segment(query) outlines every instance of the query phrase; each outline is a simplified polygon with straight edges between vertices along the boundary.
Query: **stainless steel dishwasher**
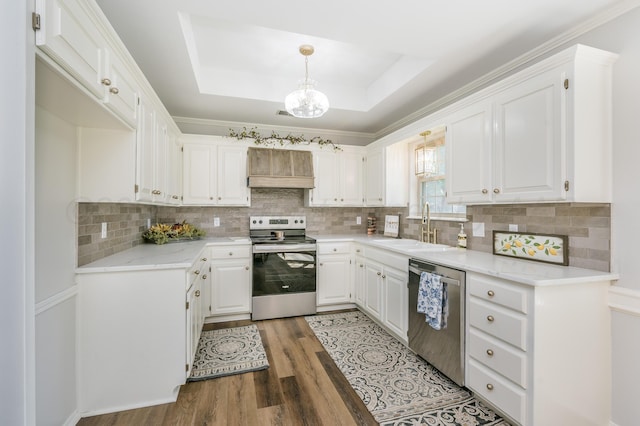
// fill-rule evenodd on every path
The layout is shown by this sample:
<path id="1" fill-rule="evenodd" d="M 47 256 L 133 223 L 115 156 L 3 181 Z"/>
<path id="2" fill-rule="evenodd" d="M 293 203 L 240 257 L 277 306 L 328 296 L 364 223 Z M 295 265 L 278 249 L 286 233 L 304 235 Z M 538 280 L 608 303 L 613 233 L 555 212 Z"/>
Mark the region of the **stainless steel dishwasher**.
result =
<path id="1" fill-rule="evenodd" d="M 457 384 L 463 387 L 465 374 L 464 364 L 465 344 L 464 322 L 465 312 L 465 272 L 435 264 L 428 263 L 417 259 L 409 259 L 409 309 L 408 340 L 409 348 Z M 425 314 L 417 312 L 417 303 L 420 278 L 422 272 L 434 273 L 441 276 L 441 280 L 446 286 L 448 297 L 448 314 L 446 327 L 437 331 L 425 322 Z"/>

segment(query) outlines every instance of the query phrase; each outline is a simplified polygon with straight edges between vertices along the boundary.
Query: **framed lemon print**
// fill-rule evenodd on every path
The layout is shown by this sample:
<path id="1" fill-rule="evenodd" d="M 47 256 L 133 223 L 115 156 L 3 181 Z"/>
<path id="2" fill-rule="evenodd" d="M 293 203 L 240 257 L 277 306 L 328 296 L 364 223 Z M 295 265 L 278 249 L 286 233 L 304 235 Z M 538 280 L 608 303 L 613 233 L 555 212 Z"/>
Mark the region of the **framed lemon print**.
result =
<path id="1" fill-rule="evenodd" d="M 493 230 L 493 254 L 498 255 L 562 265 L 568 265 L 568 237 L 563 235 L 557 235 L 530 233 L 518 233 Z"/>

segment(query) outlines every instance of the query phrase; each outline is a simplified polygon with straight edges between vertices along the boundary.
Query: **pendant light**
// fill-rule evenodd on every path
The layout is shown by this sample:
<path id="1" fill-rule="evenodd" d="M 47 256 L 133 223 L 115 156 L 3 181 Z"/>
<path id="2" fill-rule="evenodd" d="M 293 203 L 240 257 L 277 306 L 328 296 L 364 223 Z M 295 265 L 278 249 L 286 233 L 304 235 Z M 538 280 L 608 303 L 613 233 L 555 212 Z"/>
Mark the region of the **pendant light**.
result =
<path id="1" fill-rule="evenodd" d="M 327 96 L 321 92 L 315 90 L 316 82 L 308 78 L 308 57 L 314 53 L 314 48 L 310 45 L 301 45 L 298 50 L 305 58 L 305 78 L 299 82 L 298 89 L 289 94 L 285 99 L 285 109 L 293 116 L 299 118 L 316 118 L 322 116 L 329 108 L 329 102 Z"/>

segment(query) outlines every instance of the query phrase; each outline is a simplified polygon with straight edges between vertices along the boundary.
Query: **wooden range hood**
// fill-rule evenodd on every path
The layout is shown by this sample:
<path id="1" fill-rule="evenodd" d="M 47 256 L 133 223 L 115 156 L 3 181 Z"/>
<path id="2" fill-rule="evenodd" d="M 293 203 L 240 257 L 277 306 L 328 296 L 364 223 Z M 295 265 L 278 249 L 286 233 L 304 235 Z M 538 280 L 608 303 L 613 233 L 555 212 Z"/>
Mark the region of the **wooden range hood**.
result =
<path id="1" fill-rule="evenodd" d="M 314 188 L 314 180 L 312 154 L 310 151 L 287 150 L 267 148 L 248 148 L 248 163 L 247 163 L 248 175 L 247 181 L 248 187 L 257 188 Z"/>

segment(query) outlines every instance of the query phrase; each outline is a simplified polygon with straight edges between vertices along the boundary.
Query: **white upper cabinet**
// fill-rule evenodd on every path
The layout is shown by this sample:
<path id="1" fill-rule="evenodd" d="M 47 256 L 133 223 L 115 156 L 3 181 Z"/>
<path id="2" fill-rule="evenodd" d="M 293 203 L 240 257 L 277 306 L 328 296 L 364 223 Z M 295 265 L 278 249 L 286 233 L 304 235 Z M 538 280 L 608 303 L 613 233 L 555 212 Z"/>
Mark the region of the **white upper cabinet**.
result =
<path id="1" fill-rule="evenodd" d="M 137 100 L 139 89 L 132 75 L 127 69 L 125 61 L 119 57 L 108 41 L 108 36 L 99 30 L 100 19 L 90 8 L 90 3 L 76 0 L 38 0 L 36 8 L 41 17 L 41 29 L 36 32 L 36 45 L 49 56 L 78 82 L 130 127 L 135 128 L 137 121 Z"/>
<path id="2" fill-rule="evenodd" d="M 407 143 L 400 142 L 389 146 L 367 149 L 365 160 L 364 194 L 366 206 L 406 207 L 408 202 L 408 185 L 409 181 L 408 170 L 408 158 Z"/>
<path id="3" fill-rule="evenodd" d="M 562 201 L 585 202 L 611 202 L 611 67 L 617 55 L 579 45 L 564 51 L 508 78 L 460 103 L 445 120 L 447 124 L 447 177 L 447 203 L 504 203 Z"/>
<path id="4" fill-rule="evenodd" d="M 221 144 L 214 140 L 218 138 L 196 137 L 183 139 L 183 205 L 227 205 L 246 206 L 250 205 L 250 190 L 247 186 L 247 146 L 238 144 L 233 145 Z"/>
<path id="5" fill-rule="evenodd" d="M 315 187 L 308 191 L 308 205 L 313 206 L 363 206 L 363 160 L 364 154 L 362 149 L 357 147 L 342 147 L 342 151 L 317 150 L 313 152 Z"/>

